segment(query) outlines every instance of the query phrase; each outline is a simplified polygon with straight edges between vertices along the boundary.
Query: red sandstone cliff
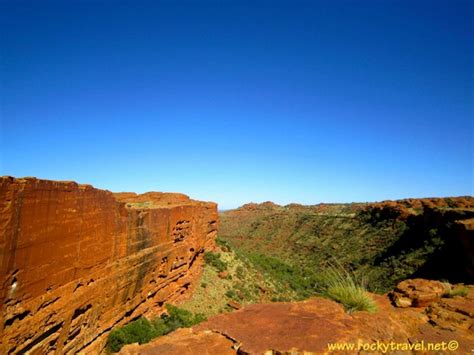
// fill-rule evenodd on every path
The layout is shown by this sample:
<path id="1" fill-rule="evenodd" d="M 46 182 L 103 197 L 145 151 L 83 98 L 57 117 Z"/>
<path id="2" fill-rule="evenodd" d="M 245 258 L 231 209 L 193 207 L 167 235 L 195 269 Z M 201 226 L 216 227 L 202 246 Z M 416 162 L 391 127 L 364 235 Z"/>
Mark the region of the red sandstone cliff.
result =
<path id="1" fill-rule="evenodd" d="M 150 193 L 142 195 L 127 193 L 116 194 L 73 182 L 48 181 L 31 178 L 17 179 L 9 177 L 0 177 L 0 298 L 1 310 L 0 329 L 1 335 L 0 354 L 30 351 L 36 353 L 98 352 L 102 349 L 108 332 L 113 327 L 121 325 L 141 315 L 159 311 L 163 304 L 185 296 L 200 273 L 201 255 L 204 250 L 213 246 L 218 223 L 217 204 L 194 201 L 181 194 Z"/>

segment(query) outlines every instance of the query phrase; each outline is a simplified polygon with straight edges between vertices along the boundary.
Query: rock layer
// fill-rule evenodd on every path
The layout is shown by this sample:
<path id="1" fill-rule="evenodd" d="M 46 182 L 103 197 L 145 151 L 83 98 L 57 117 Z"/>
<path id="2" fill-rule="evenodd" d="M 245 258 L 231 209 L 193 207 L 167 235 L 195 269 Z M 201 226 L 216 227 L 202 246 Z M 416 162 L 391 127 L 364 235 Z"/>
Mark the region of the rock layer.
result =
<path id="1" fill-rule="evenodd" d="M 110 328 L 122 325 L 144 314 L 150 315 L 161 311 L 164 304 L 187 296 L 200 272 L 203 250 L 213 247 L 218 221 L 217 204 L 195 201 L 182 194 L 151 193 L 140 195 L 129 193 L 116 194 L 73 182 L 63 182 L 24 178 L 0 177 L 0 302 L 2 306 L 0 328 L 1 334 L 0 353 L 47 353 L 100 352 Z"/>

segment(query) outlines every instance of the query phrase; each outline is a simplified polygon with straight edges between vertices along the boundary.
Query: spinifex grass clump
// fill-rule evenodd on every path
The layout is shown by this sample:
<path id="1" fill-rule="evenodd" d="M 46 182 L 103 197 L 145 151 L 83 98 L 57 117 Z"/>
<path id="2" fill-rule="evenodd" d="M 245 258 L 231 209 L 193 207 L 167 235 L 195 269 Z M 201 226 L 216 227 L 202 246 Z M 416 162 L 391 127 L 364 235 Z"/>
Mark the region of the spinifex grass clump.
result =
<path id="1" fill-rule="evenodd" d="M 444 294 L 443 297 L 452 298 L 458 296 L 464 297 L 469 293 L 469 289 L 466 287 L 461 285 L 450 287 L 452 286 L 448 284 L 448 286 L 447 290 Z"/>
<path id="2" fill-rule="evenodd" d="M 186 310 L 170 305 L 166 305 L 168 314 L 150 321 L 143 317 L 128 324 L 121 328 L 114 328 L 109 335 L 107 343 L 107 349 L 109 353 L 117 352 L 125 345 L 135 343 L 143 344 L 148 342 L 155 338 L 169 333 L 179 328 L 190 327 L 203 321 L 207 318 L 200 314 L 194 314 Z"/>
<path id="3" fill-rule="evenodd" d="M 324 282 L 326 287 L 324 293 L 327 297 L 341 303 L 345 308 L 347 312 L 362 311 L 374 312 L 377 310 L 377 306 L 375 302 L 367 292 L 364 282 L 361 281 L 352 273 L 339 266 L 330 266 L 325 272 Z"/>

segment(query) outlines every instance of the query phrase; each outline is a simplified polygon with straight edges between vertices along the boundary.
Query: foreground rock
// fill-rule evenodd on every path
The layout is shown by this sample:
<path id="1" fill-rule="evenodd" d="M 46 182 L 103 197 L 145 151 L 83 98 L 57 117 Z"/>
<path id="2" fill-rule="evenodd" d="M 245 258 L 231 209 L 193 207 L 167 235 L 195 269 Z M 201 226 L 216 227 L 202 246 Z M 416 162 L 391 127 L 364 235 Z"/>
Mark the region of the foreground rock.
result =
<path id="1" fill-rule="evenodd" d="M 216 204 L 194 201 L 181 194 L 150 193 L 142 195 L 130 193 L 117 194 L 72 182 L 49 181 L 32 178 L 18 179 L 2 176 L 0 183 L 0 274 L 1 335 L 0 353 L 71 353 L 79 351 L 86 353 L 97 353 L 103 348 L 106 337 L 111 328 L 122 325 L 143 314 L 150 315 L 154 312 L 160 312 L 165 302 L 175 301 L 186 296 L 192 290 L 201 270 L 203 250 L 213 247 L 218 221 Z"/>
<path id="2" fill-rule="evenodd" d="M 377 344 L 401 344 L 400 346 L 425 343 L 441 344 L 456 341 L 458 345 L 454 353 L 470 353 L 474 346 L 474 286 L 468 286 L 469 293 L 466 297 L 442 298 L 425 308 L 400 308 L 393 306 L 387 296 L 374 296 L 379 308 L 377 313 L 357 312 L 351 315 L 347 314 L 339 304 L 323 298 L 314 298 L 304 302 L 259 304 L 251 305 L 233 313 L 221 314 L 190 330 L 170 334 L 142 347 L 136 345 L 123 347 L 122 354 L 180 354 L 181 349 L 173 346 L 184 343 L 191 348 L 195 341 L 200 346 L 208 341 L 207 346 L 212 347 L 216 341 L 227 346 L 221 353 L 260 354 L 268 352 L 272 353 L 311 354 L 334 353 L 334 351 L 329 351 L 328 344 Z M 352 353 L 359 352 L 346 350 L 335 353 Z M 384 349 L 380 348 L 371 353 L 382 353 Z M 447 350 L 438 353 L 453 353 Z M 401 349 L 400 353 L 410 353 Z M 418 349 L 417 353 L 425 353 Z"/>

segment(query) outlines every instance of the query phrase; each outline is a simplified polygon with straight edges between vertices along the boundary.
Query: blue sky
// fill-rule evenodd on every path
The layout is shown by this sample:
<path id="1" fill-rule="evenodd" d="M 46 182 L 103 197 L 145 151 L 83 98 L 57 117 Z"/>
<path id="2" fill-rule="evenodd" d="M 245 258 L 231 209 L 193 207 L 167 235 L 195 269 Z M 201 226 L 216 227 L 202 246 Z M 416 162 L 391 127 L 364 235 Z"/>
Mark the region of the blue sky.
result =
<path id="1" fill-rule="evenodd" d="M 0 5 L 1 54 L 0 99 L 1 109 L 0 174 L 76 181 L 115 191 L 178 191 L 199 199 L 218 201 L 221 208 L 231 208 L 250 201 L 298 202 L 303 203 L 368 201 L 414 197 L 473 195 L 473 179 L 473 12 L 473 1 L 211 1 L 40 1 L 2 1 Z"/>

